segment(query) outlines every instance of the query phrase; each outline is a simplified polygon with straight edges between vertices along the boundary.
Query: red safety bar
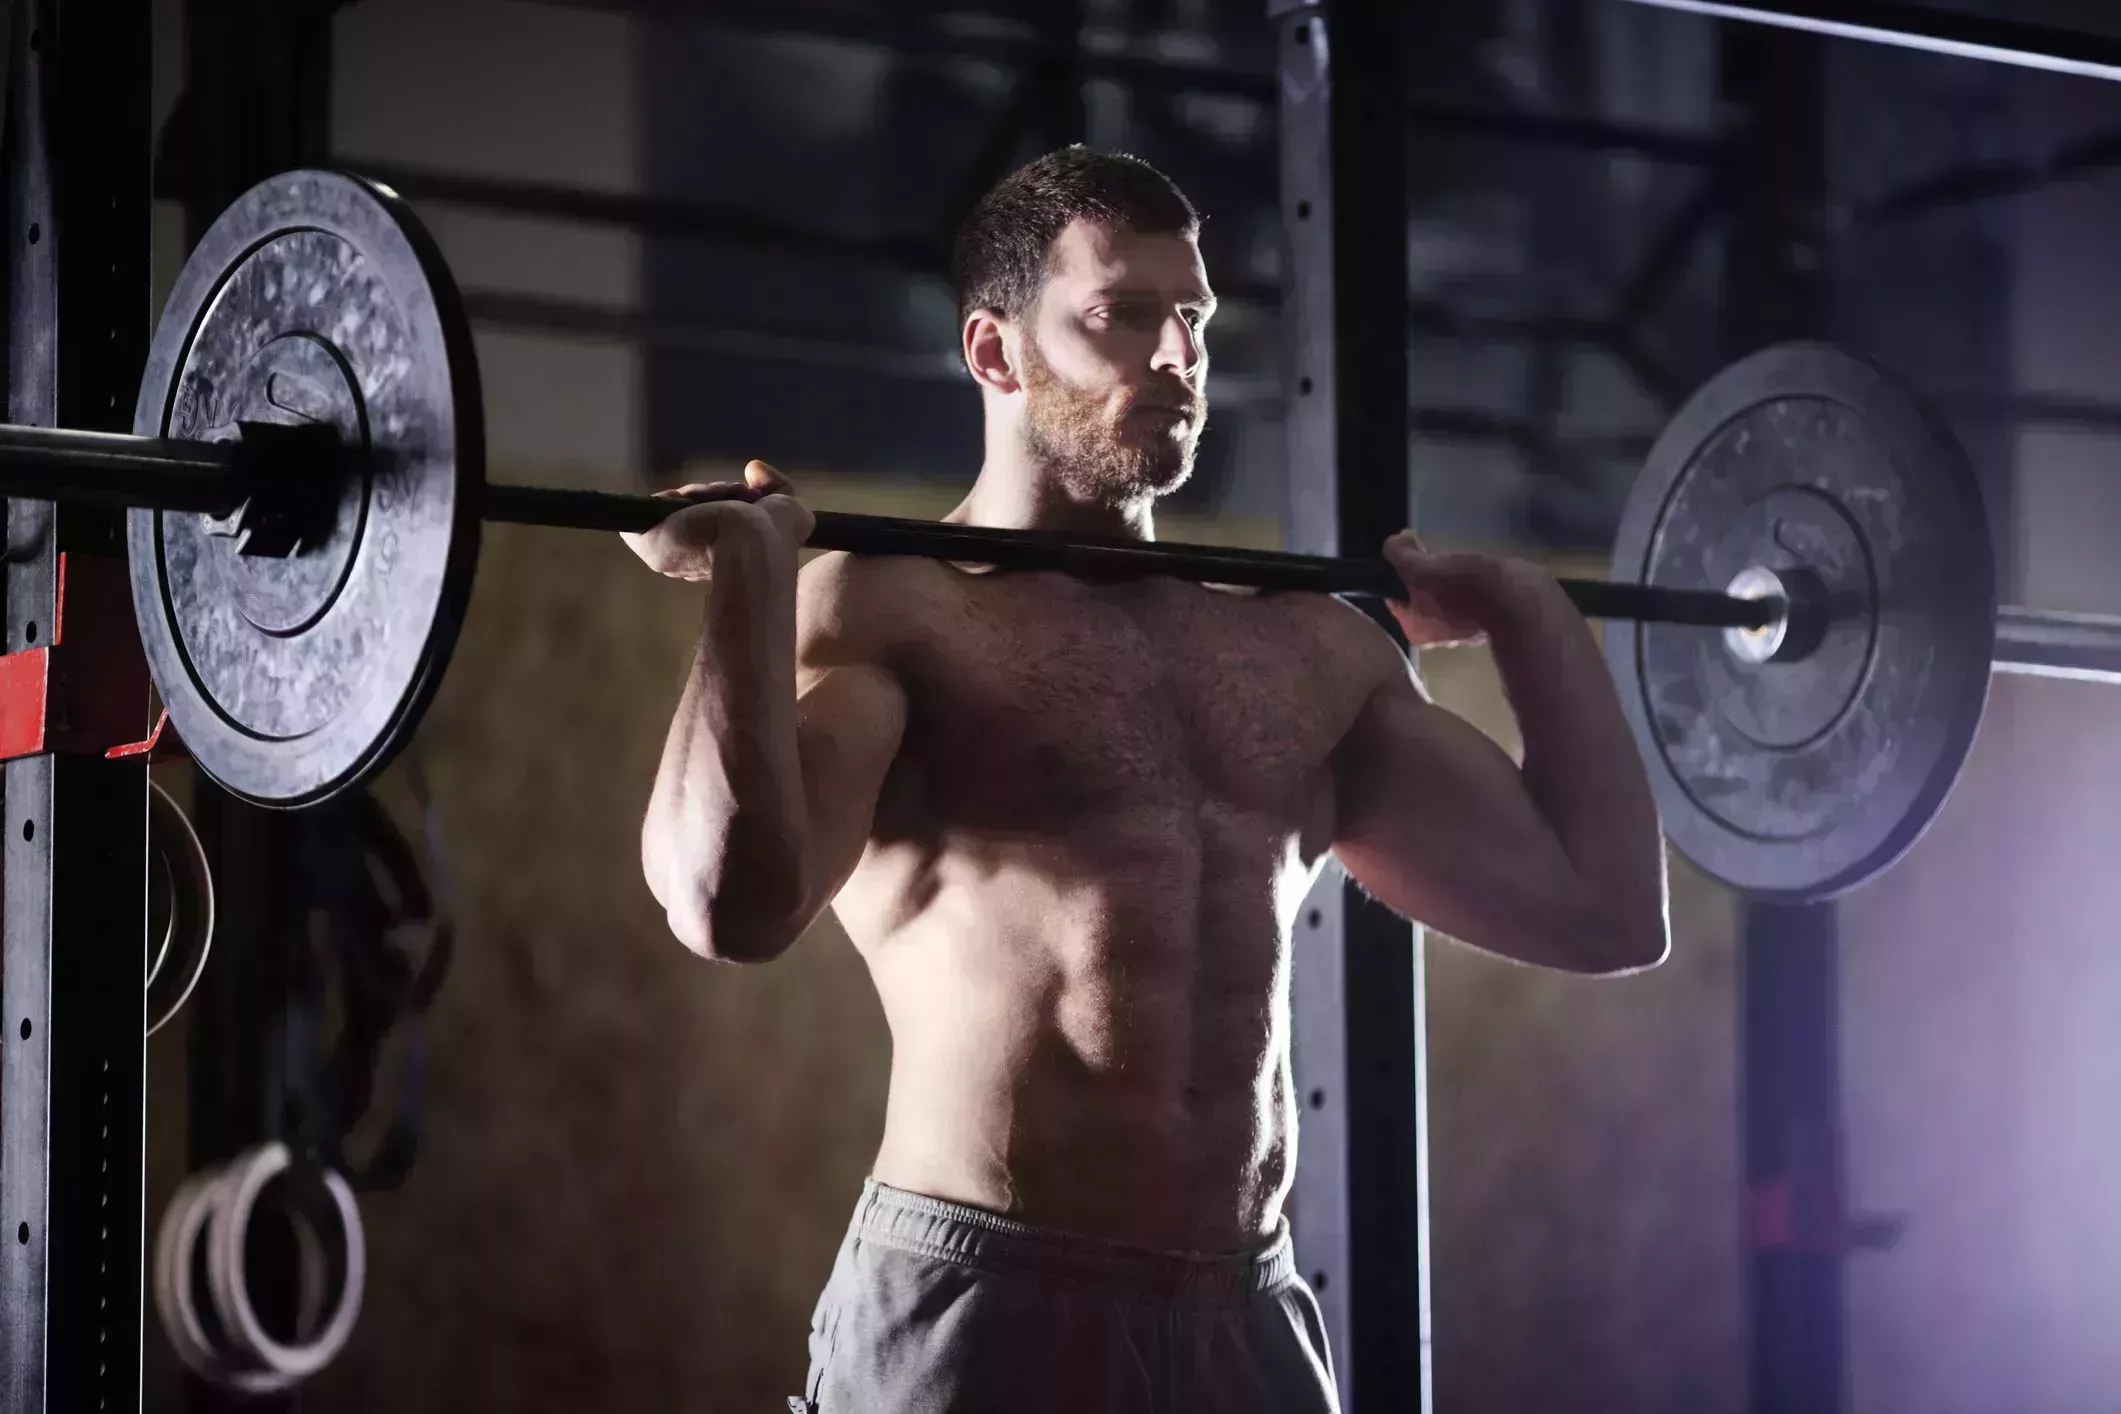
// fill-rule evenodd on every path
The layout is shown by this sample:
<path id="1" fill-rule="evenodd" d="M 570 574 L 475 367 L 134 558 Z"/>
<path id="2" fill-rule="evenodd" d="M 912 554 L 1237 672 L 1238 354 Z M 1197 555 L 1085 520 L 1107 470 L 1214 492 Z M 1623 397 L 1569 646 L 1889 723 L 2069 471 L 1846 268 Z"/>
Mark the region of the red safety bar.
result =
<path id="1" fill-rule="evenodd" d="M 139 733 L 152 703 L 152 687 L 139 640 L 126 563 L 122 558 L 64 553 L 59 556 L 54 613 L 47 642 L 0 656 L 0 761 L 51 753 L 116 757 L 167 754 L 166 714 L 144 740 Z"/>

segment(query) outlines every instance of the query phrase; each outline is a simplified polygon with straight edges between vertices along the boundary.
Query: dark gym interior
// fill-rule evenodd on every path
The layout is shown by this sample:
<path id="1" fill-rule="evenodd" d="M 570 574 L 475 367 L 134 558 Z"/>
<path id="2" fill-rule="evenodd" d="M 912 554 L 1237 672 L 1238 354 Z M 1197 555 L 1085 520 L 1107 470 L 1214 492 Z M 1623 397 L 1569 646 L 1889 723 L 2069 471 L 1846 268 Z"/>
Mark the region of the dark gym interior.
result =
<path id="1" fill-rule="evenodd" d="M 1825 339 L 1887 370 L 1932 409 L 1979 482 L 2005 618 L 2082 637 L 2066 661 L 2002 649 L 1964 770 L 1905 856 L 1833 900 L 1753 897 L 1672 851 L 1669 958 L 1640 975 L 1593 979 L 1509 963 L 1381 915 L 1329 868 L 1295 945 L 1295 1067 L 1305 1133 L 1290 1203 L 1299 1268 L 1320 1302 L 1347 1411 L 2070 1414 L 2121 1406 L 2121 1154 L 2105 1097 L 2118 1060 L 2121 808 L 2121 323 L 2121 22 L 2082 0 L 1767 0 L 1736 6 L 1581 0 L 14 0 L 8 24 L 9 422 L 128 433 L 152 333 L 195 242 L 254 183 L 297 168 L 337 168 L 387 184 L 435 236 L 473 333 L 490 482 L 639 494 L 772 461 L 818 509 L 934 520 L 955 506 L 981 465 L 980 402 L 964 372 L 946 266 L 956 224 L 1004 173 L 1071 142 L 1147 158 L 1191 196 L 1220 304 L 1197 473 L 1158 512 L 1159 539 L 1261 550 L 1371 555 L 1390 531 L 1605 579 L 1645 459 L 1697 387 L 1765 344 Z M 383 772 L 312 810 L 243 801 L 172 750 L 118 764 L 11 724 L 26 698 L 0 658 L 8 826 L 0 981 L 0 1410 L 781 1410 L 803 1387 L 810 1316 L 881 1134 L 892 1046 L 865 964 L 829 914 L 771 966 L 713 967 L 681 948 L 642 881 L 641 818 L 701 615 L 699 591 L 647 573 L 616 535 L 503 523 L 486 528 L 459 640 L 423 717 Z M 153 1292 L 163 1220 L 188 1177 L 274 1139 L 346 1172 L 364 1236 L 359 1310 L 335 1359 L 264 1392 L 179 1359 Z M 189 814 L 213 879 L 213 946 L 192 992 L 132 1066 L 142 770 Z M 58 553 L 110 552 L 107 514 L 10 501 L 7 659 L 34 651 Z M 1429 693 L 1515 753 L 1518 731 L 1491 656 L 1474 646 L 1419 654 Z M 268 1328 L 315 1323 L 295 1257 L 266 1243 L 255 1279 Z M 85 1187 L 112 1127 L 142 1135 L 139 1183 Z M 1371 278 L 1403 264 L 1405 300 Z"/>

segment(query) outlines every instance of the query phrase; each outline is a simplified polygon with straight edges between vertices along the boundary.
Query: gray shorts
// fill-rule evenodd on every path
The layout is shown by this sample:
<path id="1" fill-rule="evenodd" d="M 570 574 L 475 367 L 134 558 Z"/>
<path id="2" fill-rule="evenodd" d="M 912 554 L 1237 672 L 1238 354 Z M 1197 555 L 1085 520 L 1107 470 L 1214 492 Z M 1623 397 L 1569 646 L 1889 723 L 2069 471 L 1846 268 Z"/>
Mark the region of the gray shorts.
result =
<path id="1" fill-rule="evenodd" d="M 1253 1414 L 1337 1414 L 1338 1404 L 1318 1305 L 1296 1273 L 1287 1229 L 1254 1252 L 1208 1257 L 1169 1254 L 1036 1228 L 979 1209 L 913 1194 L 870 1181 L 865 1189 L 812 1322 L 806 1398 L 790 1399 L 792 1414 L 1086 1414 Z"/>

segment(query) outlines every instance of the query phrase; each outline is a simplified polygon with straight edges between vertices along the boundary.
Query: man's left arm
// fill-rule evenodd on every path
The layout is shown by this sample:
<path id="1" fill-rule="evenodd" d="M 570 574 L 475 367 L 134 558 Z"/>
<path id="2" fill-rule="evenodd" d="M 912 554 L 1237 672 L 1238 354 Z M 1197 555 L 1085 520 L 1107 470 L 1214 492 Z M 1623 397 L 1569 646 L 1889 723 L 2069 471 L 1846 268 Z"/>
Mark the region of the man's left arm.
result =
<path id="1" fill-rule="evenodd" d="M 1663 840 L 1648 777 L 1599 647 L 1588 626 L 1550 574 L 1525 562 L 1422 552 L 1410 538 L 1396 539 L 1386 552 L 1409 585 L 1409 603 L 1392 606 L 1416 647 L 1478 632 L 1486 635 L 1524 741 L 1521 766 L 1466 721 L 1427 701 L 1408 672 L 1378 688 L 1335 753 L 1335 853 L 1355 879 L 1387 906 L 1479 947 L 1527 962 L 1581 972 L 1620 972 L 1654 965 L 1668 950 Z"/>

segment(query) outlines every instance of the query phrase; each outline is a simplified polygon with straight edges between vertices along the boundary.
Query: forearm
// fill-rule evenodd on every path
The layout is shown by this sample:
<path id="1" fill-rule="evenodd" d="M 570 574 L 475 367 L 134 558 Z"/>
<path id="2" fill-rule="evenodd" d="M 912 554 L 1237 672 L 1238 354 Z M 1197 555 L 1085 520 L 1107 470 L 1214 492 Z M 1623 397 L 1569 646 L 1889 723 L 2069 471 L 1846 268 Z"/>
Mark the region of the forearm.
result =
<path id="1" fill-rule="evenodd" d="M 1661 950 L 1665 919 L 1663 850 L 1658 813 L 1639 751 L 1626 721 L 1600 647 L 1587 624 L 1552 577 L 1535 572 L 1509 576 L 1497 589 L 1493 620 L 1486 624 L 1491 650 L 1520 729 L 1523 743 L 1522 775 L 1527 792 L 1561 844 L 1608 934 L 1593 933 L 1591 945 L 1615 943 L 1631 954 Z"/>
<path id="2" fill-rule="evenodd" d="M 679 936 L 702 952 L 735 957 L 750 949 L 776 951 L 787 939 L 764 936 L 783 915 L 793 917 L 802 900 L 805 815 L 796 715 L 793 556 L 761 539 L 735 535 L 719 546 L 694 663 L 670 729 L 643 831 L 644 867 Z"/>

